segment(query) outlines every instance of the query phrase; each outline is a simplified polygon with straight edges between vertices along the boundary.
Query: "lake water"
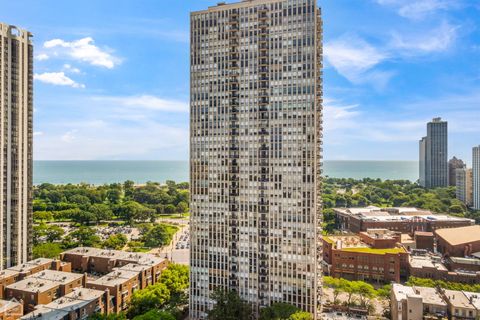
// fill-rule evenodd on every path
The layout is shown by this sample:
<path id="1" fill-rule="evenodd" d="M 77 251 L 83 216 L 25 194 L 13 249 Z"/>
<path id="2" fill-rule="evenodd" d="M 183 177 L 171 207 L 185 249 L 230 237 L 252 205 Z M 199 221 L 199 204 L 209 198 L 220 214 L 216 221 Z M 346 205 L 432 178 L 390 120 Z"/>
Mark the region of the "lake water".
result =
<path id="1" fill-rule="evenodd" d="M 137 183 L 144 183 L 148 181 L 163 182 L 167 180 L 173 180 L 179 182 L 186 182 L 189 178 L 189 170 L 188 161 L 34 161 L 34 184 L 39 184 L 47 182 L 55 184 L 80 183 L 99 184 L 120 182 L 131 180 Z M 365 177 L 387 179 L 404 179 L 415 181 L 418 177 L 418 162 L 412 161 L 328 161 L 324 161 L 324 172 L 326 176 L 341 178 L 353 178 L 360 179 Z"/>

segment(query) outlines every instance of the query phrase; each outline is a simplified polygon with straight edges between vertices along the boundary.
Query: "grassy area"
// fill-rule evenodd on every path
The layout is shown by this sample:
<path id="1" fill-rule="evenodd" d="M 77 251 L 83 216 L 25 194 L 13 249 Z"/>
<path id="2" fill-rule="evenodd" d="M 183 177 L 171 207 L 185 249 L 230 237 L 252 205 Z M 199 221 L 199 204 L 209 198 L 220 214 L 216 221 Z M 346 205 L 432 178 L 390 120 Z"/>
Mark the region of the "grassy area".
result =
<path id="1" fill-rule="evenodd" d="M 162 219 L 188 219 L 190 216 L 189 212 L 184 214 L 163 214 L 157 215 L 157 218 Z"/>

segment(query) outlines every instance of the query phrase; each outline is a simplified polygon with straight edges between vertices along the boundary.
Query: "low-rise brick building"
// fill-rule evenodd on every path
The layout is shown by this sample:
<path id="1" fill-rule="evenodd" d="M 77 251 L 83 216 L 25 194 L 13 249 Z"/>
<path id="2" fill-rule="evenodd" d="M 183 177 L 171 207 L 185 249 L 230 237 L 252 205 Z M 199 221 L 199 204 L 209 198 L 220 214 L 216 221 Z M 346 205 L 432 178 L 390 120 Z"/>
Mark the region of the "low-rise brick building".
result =
<path id="1" fill-rule="evenodd" d="M 439 229 L 435 231 L 435 233 L 437 240 L 437 250 L 445 256 L 464 257 L 470 256 L 475 253 L 480 252 L 480 225 L 471 226 L 452 229 Z"/>
<path id="2" fill-rule="evenodd" d="M 429 250 L 427 251 L 434 252 L 435 242 L 434 232 L 417 231 L 414 234 L 416 249 Z"/>
<path id="3" fill-rule="evenodd" d="M 27 277 L 24 279 L 6 287 L 5 295 L 7 299 L 15 299 L 18 301 L 23 301 L 24 312 L 32 312 L 37 304 L 47 304 L 58 298 L 63 296 L 71 292 L 76 288 L 84 286 L 86 281 L 86 275 L 50 270 L 45 270 Z"/>
<path id="4" fill-rule="evenodd" d="M 85 288 L 75 288 L 72 292 L 45 305 L 39 305 L 31 312 L 22 317 L 21 320 L 61 320 L 65 319 L 72 320 L 76 320 L 85 319 L 90 316 L 97 313 L 102 314 L 107 314 L 108 306 L 110 299 L 108 290 L 103 291 Z"/>
<path id="5" fill-rule="evenodd" d="M 129 302 L 133 293 L 140 288 L 139 277 L 139 271 L 116 270 L 102 277 L 92 281 L 87 282 L 86 287 L 103 291 L 108 289 L 110 296 L 110 300 L 108 313 L 117 313 L 126 310 Z"/>
<path id="6" fill-rule="evenodd" d="M 0 299 L 3 299 L 5 295 L 5 290 L 6 286 L 10 285 L 18 281 L 20 277 L 20 276 L 19 272 L 7 269 L 3 269 L 5 270 L 0 271 Z"/>
<path id="7" fill-rule="evenodd" d="M 5 300 L 0 300 L 0 320 L 16 320 L 20 318 L 23 314 L 23 305 L 17 301 L 13 299 L 9 301 Z"/>
<path id="8" fill-rule="evenodd" d="M 71 264 L 67 262 L 59 261 L 61 260 L 42 258 L 38 258 L 10 268 L 7 270 L 18 272 L 18 280 L 21 280 L 29 276 L 42 271 L 47 270 L 53 270 L 65 272 L 71 272 Z"/>
<path id="9" fill-rule="evenodd" d="M 328 273 L 332 276 L 338 278 L 344 278 L 350 280 L 358 280 L 374 282 L 388 282 L 392 281 L 399 282 L 402 275 L 402 269 L 405 270 L 408 262 L 408 253 L 403 247 L 397 244 L 399 238 L 397 234 L 389 233 L 385 230 L 376 230 L 365 232 L 360 235 L 340 236 L 327 236 L 323 237 L 323 253 L 324 263 L 328 264 Z M 392 245 L 387 248 L 387 244 Z M 377 244 L 380 248 L 374 246 Z M 387 241 L 379 241 L 383 239 Z"/>
<path id="10" fill-rule="evenodd" d="M 440 256 L 427 253 L 423 254 L 411 254 L 409 258 L 409 275 L 414 277 L 431 279 L 470 284 L 475 284 L 480 283 L 480 271 L 469 270 L 463 266 L 467 263 L 462 260 L 462 262 L 458 261 L 454 263 L 449 259 L 444 259 Z"/>
<path id="11" fill-rule="evenodd" d="M 80 272 L 106 274 L 131 263 L 136 264 L 152 266 L 154 270 L 153 274 L 156 275 L 168 266 L 168 260 L 146 253 L 135 253 L 116 250 L 110 250 L 87 247 L 80 247 L 78 248 L 72 249 L 61 254 L 61 260 L 71 263 L 73 270 Z M 155 278 L 153 282 L 157 282 Z"/>
<path id="12" fill-rule="evenodd" d="M 435 214 L 430 211 L 414 208 L 382 208 L 372 206 L 364 208 L 335 208 L 336 221 L 339 229 L 345 231 L 356 233 L 370 229 L 386 229 L 397 232 L 404 233 L 413 234 L 417 231 L 421 231 L 432 232 L 437 229 L 444 228 L 453 228 L 474 225 L 475 221 L 471 219 L 451 216 L 444 214 Z"/>

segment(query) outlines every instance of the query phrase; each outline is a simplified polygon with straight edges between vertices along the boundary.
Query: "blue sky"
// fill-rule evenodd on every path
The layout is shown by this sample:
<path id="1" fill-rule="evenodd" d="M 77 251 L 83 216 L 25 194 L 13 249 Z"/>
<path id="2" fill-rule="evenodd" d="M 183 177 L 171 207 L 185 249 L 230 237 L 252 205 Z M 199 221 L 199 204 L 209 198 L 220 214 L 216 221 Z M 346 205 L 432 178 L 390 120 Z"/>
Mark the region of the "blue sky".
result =
<path id="1" fill-rule="evenodd" d="M 24 0 L 3 2 L 0 21 L 26 28 L 34 34 L 35 50 L 35 79 L 34 155 L 36 160 L 55 159 L 166 159 L 171 160 L 188 159 L 189 31 L 189 12 L 215 5 L 216 1 L 156 0 L 127 1 L 123 0 L 85 0 L 81 1 Z M 425 122 L 439 115 L 448 120 L 450 129 L 450 154 L 469 160 L 472 146 L 480 144 L 480 0 L 319 0 L 324 19 L 325 159 L 417 160 L 418 154 L 418 139 L 425 134 Z"/>

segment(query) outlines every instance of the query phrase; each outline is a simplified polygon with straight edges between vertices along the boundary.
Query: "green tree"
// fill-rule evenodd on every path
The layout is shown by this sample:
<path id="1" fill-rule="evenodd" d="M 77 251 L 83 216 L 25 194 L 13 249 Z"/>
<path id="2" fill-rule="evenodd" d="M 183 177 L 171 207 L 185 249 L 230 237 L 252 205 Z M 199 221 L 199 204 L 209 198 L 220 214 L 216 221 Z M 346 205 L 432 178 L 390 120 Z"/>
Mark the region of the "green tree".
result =
<path id="1" fill-rule="evenodd" d="M 33 213 L 33 217 L 34 221 L 49 221 L 53 220 L 53 216 L 52 212 L 48 211 L 34 211 Z"/>
<path id="2" fill-rule="evenodd" d="M 176 319 L 173 315 L 168 312 L 154 309 L 149 311 L 144 314 L 140 315 L 134 317 L 133 320 L 176 320 Z"/>
<path id="3" fill-rule="evenodd" d="M 97 223 L 99 223 L 103 221 L 111 219 L 113 215 L 112 211 L 108 205 L 102 204 L 94 204 L 89 207 L 88 211 L 92 213 Z"/>
<path id="4" fill-rule="evenodd" d="M 183 201 L 181 202 L 177 205 L 176 210 L 177 212 L 183 214 L 188 212 L 188 206 L 187 202 Z"/>
<path id="5" fill-rule="evenodd" d="M 101 243 L 101 238 L 97 235 L 95 230 L 89 227 L 82 226 L 68 235 L 70 236 L 65 238 L 63 243 L 68 245 L 69 241 L 73 241 L 77 246 L 90 247 L 99 247 Z"/>
<path id="6" fill-rule="evenodd" d="M 313 318 L 311 314 L 307 312 L 301 311 L 299 311 L 291 315 L 288 319 L 289 320 L 313 320 Z"/>
<path id="7" fill-rule="evenodd" d="M 72 220 L 83 225 L 89 225 L 93 220 L 94 222 L 96 218 L 94 214 L 91 212 L 83 210 L 81 210 L 71 217 Z"/>
<path id="8" fill-rule="evenodd" d="M 249 303 L 241 299 L 237 293 L 233 291 L 228 291 L 216 290 L 212 295 L 213 300 L 215 301 L 214 307 L 208 312 L 207 320 L 250 320 L 252 316 L 253 312 L 252 307 Z"/>
<path id="9" fill-rule="evenodd" d="M 47 242 L 53 242 L 60 241 L 65 233 L 64 229 L 61 227 L 57 225 L 49 225 L 45 230 L 45 235 Z"/>
<path id="10" fill-rule="evenodd" d="M 143 239 L 145 246 L 150 247 L 157 247 L 167 245 L 172 241 L 173 235 L 178 228 L 164 224 L 157 224 L 150 230 L 144 235 Z"/>
<path id="11" fill-rule="evenodd" d="M 52 259 L 54 258 L 58 258 L 60 254 L 63 250 L 60 244 L 56 243 L 47 242 L 45 243 L 41 243 L 33 246 L 33 257 L 34 259 L 41 258 L 48 258 Z"/>
<path id="12" fill-rule="evenodd" d="M 85 208 L 89 206 L 91 204 L 91 200 L 86 196 L 79 194 L 75 194 L 69 198 L 69 201 L 78 205 L 81 207 Z"/>
<path id="13" fill-rule="evenodd" d="M 142 315 L 153 309 L 160 309 L 169 301 L 170 297 L 170 293 L 166 285 L 160 282 L 153 285 L 148 286 L 144 289 L 136 291 L 132 296 L 127 314 L 128 318 L 133 318 L 137 316 Z"/>
<path id="14" fill-rule="evenodd" d="M 103 247 L 109 249 L 122 250 L 128 242 L 128 238 L 123 234 L 113 234 L 115 235 L 110 235 L 103 243 Z"/>
<path id="15" fill-rule="evenodd" d="M 275 303 L 270 306 L 261 310 L 260 316 L 259 320 L 285 320 L 289 319 L 291 315 L 295 314 L 296 312 L 300 311 L 298 308 L 292 305 L 285 303 Z"/>

